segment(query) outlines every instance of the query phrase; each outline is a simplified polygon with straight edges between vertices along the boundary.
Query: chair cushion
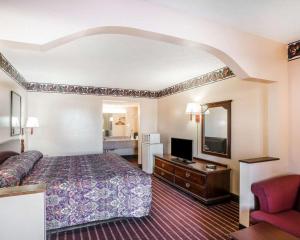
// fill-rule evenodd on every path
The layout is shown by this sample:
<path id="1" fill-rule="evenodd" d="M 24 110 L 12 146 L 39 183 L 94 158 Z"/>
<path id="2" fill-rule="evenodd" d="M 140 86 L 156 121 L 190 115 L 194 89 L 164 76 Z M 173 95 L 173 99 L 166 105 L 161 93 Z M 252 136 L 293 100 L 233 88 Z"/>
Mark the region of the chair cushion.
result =
<path id="1" fill-rule="evenodd" d="M 260 209 L 261 210 L 268 213 L 277 213 L 283 211 L 290 210 L 294 208 L 297 195 L 300 183 L 300 175 L 289 175 L 287 176 L 277 177 L 252 184 L 251 188 L 252 192 L 256 195 L 259 201 Z"/>
<path id="2" fill-rule="evenodd" d="M 7 159 L 12 156 L 18 155 L 19 153 L 11 151 L 3 151 L 1 152 L 0 153 L 0 164 L 1 164 Z"/>
<path id="3" fill-rule="evenodd" d="M 289 233 L 298 237 L 300 237 L 300 212 L 293 210 L 289 210 L 291 211 L 287 211 L 279 213 L 274 214 L 266 213 L 262 211 L 255 211 L 251 213 L 251 220 L 255 222 L 259 222 L 264 221 L 262 222 L 267 222 Z"/>

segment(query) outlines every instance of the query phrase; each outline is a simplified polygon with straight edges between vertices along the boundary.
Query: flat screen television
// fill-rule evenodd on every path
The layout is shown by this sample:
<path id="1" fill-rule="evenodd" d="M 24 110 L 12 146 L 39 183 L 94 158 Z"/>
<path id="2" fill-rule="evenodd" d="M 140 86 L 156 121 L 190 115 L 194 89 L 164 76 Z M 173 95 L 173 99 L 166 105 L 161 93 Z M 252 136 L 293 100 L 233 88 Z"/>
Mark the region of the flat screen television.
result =
<path id="1" fill-rule="evenodd" d="M 171 155 L 178 158 L 185 160 L 192 160 L 193 152 L 193 141 L 188 139 L 171 138 Z"/>

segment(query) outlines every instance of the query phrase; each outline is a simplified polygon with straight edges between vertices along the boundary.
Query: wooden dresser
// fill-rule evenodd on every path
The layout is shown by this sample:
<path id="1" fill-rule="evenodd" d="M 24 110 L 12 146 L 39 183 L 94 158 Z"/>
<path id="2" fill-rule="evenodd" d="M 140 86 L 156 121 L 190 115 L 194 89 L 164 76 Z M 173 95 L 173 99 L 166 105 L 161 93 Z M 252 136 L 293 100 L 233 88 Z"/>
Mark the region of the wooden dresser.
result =
<path id="1" fill-rule="evenodd" d="M 206 204 L 212 204 L 222 202 L 230 199 L 231 196 L 229 192 L 230 188 L 230 169 L 225 165 L 220 164 L 213 162 L 218 167 L 214 170 L 210 170 L 206 168 L 207 164 L 212 162 L 206 160 L 200 159 L 194 159 L 195 163 L 190 164 L 186 164 L 175 161 L 173 161 L 171 155 L 155 155 L 155 162 L 154 175 L 161 179 L 191 195 Z"/>

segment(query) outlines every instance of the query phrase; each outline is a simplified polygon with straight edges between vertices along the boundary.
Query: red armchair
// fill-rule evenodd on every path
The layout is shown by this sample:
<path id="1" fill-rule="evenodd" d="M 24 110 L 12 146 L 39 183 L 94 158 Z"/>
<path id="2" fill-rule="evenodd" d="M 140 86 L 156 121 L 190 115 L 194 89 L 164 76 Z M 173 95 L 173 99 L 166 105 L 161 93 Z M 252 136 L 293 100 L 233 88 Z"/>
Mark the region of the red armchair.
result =
<path id="1" fill-rule="evenodd" d="M 256 207 L 258 210 L 251 212 L 251 222 L 254 223 L 263 221 L 274 225 L 285 231 L 290 233 L 300 238 L 300 175 L 290 175 L 286 176 L 278 177 L 252 184 L 251 189 L 256 199 Z"/>

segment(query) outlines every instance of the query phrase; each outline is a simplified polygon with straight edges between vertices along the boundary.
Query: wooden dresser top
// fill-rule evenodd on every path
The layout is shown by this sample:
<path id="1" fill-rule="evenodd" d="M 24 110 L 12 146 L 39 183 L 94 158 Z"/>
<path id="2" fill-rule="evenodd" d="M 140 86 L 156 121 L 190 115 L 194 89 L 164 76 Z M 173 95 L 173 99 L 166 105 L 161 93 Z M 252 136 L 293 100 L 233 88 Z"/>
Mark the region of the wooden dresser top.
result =
<path id="1" fill-rule="evenodd" d="M 189 164 L 180 163 L 180 162 L 172 160 L 174 157 L 169 154 L 165 154 L 161 155 L 162 154 L 156 154 L 155 157 L 171 163 L 178 166 L 184 167 L 184 168 L 202 172 L 208 174 L 215 173 L 223 171 L 228 171 L 232 170 L 225 165 L 220 164 L 210 161 L 202 159 L 196 158 L 195 158 L 192 160 L 196 162 L 195 163 Z M 216 165 L 216 169 L 207 169 L 206 166 L 208 164 L 214 164 Z"/>

